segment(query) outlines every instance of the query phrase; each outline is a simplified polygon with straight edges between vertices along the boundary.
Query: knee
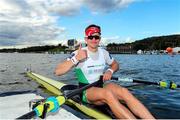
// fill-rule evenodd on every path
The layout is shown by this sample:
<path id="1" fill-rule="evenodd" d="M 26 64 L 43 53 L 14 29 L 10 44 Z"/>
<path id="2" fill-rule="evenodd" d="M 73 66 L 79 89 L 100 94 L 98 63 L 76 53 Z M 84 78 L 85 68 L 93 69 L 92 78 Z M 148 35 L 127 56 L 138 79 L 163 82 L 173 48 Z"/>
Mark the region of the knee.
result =
<path id="1" fill-rule="evenodd" d="M 111 89 L 116 87 L 116 84 L 114 83 L 109 83 L 104 87 L 107 88 L 111 88 Z"/>
<path id="2" fill-rule="evenodd" d="M 128 89 L 123 87 L 121 90 L 121 97 L 125 99 L 123 100 L 128 99 L 132 98 L 132 94 L 131 93 Z"/>
<path id="3" fill-rule="evenodd" d="M 113 93 L 109 90 L 105 90 L 104 93 L 104 95 L 103 95 L 106 101 L 109 102 L 110 102 L 115 99 L 115 97 Z"/>
<path id="4" fill-rule="evenodd" d="M 125 94 L 129 93 L 129 90 L 126 88 L 122 87 L 121 89 L 123 94 Z"/>

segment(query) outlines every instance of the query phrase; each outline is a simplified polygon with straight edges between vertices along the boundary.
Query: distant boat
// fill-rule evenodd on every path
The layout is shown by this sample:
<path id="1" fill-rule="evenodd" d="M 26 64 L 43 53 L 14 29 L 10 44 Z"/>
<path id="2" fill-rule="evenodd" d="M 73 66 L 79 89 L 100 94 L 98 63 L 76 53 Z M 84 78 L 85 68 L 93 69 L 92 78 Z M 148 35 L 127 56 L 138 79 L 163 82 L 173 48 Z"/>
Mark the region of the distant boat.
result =
<path id="1" fill-rule="evenodd" d="M 173 48 L 173 53 L 178 54 L 180 54 L 180 47 L 177 47 Z"/>
<path id="2" fill-rule="evenodd" d="M 137 53 L 138 54 L 143 54 L 143 51 L 142 50 L 138 50 Z"/>

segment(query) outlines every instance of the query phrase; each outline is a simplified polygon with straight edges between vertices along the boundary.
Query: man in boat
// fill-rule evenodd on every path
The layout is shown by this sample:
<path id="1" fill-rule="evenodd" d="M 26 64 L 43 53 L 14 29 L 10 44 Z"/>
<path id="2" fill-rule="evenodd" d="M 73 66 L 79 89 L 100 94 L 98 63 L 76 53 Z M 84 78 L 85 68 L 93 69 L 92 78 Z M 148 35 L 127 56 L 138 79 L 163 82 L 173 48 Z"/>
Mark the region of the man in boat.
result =
<path id="1" fill-rule="evenodd" d="M 115 72 L 119 69 L 119 65 L 117 61 L 112 57 L 109 55 L 108 51 L 105 50 L 99 47 L 99 45 L 101 38 L 101 30 L 100 26 L 92 24 L 88 26 L 85 30 L 85 41 L 87 45 L 87 47 L 82 48 L 81 44 L 79 48 L 79 49 L 73 52 L 69 58 L 63 62 L 59 64 L 58 65 L 55 71 L 56 76 L 57 75 L 62 75 L 66 73 L 75 66 L 75 71 L 78 79 L 79 81 L 79 86 L 81 87 L 88 84 L 92 83 L 98 80 L 101 75 L 103 75 L 103 80 L 104 82 L 110 80 L 114 72 Z M 139 118 L 150 119 L 155 119 L 152 115 L 144 105 L 128 91 L 128 89 L 120 86 L 114 83 L 108 83 L 92 87 L 83 92 L 81 96 L 83 102 L 91 103 L 97 105 L 108 104 L 108 105 L 116 117 L 119 118 L 135 119 L 136 117 L 134 116 L 138 116 Z M 123 100 L 127 105 L 129 109 L 128 109 L 118 101 Z M 109 68 L 107 70 L 107 64 Z"/>

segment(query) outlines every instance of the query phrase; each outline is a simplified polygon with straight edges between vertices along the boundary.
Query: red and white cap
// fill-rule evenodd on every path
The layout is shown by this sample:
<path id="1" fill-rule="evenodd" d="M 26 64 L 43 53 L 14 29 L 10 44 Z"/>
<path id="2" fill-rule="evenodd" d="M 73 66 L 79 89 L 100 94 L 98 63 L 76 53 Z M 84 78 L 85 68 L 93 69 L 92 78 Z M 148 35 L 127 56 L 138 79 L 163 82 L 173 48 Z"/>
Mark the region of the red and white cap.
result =
<path id="1" fill-rule="evenodd" d="M 90 36 L 95 33 L 101 33 L 101 30 L 97 27 L 92 27 L 88 28 L 85 32 L 86 37 L 87 36 Z"/>

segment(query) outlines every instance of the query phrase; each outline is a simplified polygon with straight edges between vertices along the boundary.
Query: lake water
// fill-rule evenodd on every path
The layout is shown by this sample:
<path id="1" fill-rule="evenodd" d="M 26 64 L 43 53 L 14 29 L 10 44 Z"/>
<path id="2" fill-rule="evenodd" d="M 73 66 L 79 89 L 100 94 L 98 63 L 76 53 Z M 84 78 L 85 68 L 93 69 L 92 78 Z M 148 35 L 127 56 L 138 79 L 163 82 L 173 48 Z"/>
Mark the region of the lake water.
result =
<path id="1" fill-rule="evenodd" d="M 62 81 L 65 83 L 70 83 L 77 84 L 77 81 L 74 79 L 75 77 L 74 71 L 72 70 L 65 75 L 61 76 L 55 76 L 53 73 L 55 68 L 57 64 L 65 59 L 70 55 L 66 54 L 40 54 L 30 53 L 26 54 L 22 53 L 0 53 L 0 95 L 8 93 L 6 92 L 25 91 L 34 91 L 41 94 L 46 95 L 46 93 L 39 88 L 37 83 L 31 80 L 25 76 L 26 68 L 30 69 L 35 72 L 56 80 Z M 180 54 L 173 57 L 168 55 L 126 55 L 114 54 L 112 55 L 120 64 L 120 70 L 113 75 L 115 76 L 125 78 L 135 78 L 150 81 L 169 80 L 173 80 L 175 83 L 180 84 Z M 180 89 L 173 90 L 167 89 L 163 89 L 156 86 L 151 86 L 142 86 L 131 89 L 133 94 L 138 97 L 138 99 L 142 101 L 152 113 L 156 118 L 166 119 L 175 118 L 180 118 Z"/>

